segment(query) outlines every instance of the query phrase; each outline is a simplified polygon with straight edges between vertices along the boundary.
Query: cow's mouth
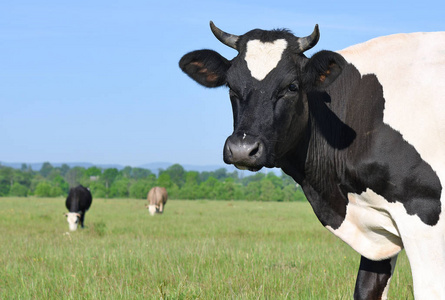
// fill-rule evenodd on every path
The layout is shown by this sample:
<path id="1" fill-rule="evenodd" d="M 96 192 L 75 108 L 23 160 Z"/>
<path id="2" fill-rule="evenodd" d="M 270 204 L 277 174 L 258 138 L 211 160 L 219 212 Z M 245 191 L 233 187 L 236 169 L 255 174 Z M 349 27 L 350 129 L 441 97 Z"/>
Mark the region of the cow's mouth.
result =
<path id="1" fill-rule="evenodd" d="M 262 167 L 260 166 L 254 166 L 256 167 L 250 166 L 246 166 L 234 164 L 235 167 L 240 170 L 248 170 L 254 172 L 256 172 L 262 169 Z"/>

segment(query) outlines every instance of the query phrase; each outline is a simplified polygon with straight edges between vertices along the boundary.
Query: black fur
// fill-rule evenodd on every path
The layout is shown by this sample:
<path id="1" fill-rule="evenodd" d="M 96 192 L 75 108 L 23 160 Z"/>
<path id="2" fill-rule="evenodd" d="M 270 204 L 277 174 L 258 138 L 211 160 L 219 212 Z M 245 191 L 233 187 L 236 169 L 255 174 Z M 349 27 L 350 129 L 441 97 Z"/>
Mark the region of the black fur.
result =
<path id="1" fill-rule="evenodd" d="M 226 84 L 226 75 L 227 71 L 230 66 L 230 62 L 215 51 L 209 50 L 193 51 L 182 57 L 179 63 L 180 68 L 187 74 L 188 74 L 199 83 L 207 87 L 217 87 Z"/>
<path id="2" fill-rule="evenodd" d="M 354 293 L 354 299 L 359 300 L 368 300 L 381 299 L 381 296 L 391 277 L 392 273 L 391 259 L 388 259 L 380 261 L 372 261 L 362 256 L 356 282 L 356 285 Z"/>

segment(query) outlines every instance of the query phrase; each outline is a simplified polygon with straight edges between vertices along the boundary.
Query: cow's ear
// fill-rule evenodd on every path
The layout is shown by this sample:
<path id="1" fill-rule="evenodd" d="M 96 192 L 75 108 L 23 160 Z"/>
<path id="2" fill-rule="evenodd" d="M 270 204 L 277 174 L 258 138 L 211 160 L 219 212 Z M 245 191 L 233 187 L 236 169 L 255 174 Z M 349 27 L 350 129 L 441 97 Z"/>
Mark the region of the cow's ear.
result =
<path id="1" fill-rule="evenodd" d="M 193 79 L 202 85 L 208 87 L 217 87 L 226 84 L 226 75 L 227 71 L 231 65 L 229 61 L 218 53 L 212 50 L 197 50 L 199 51 L 194 51 L 187 54 L 182 57 L 179 63 L 180 68 Z"/>
<path id="2" fill-rule="evenodd" d="M 323 90 L 328 87 L 331 83 L 335 81 L 340 74 L 347 63 L 343 57 L 337 53 L 330 51 L 320 51 L 313 55 L 305 66 L 306 82 L 307 88 L 310 90 Z"/>

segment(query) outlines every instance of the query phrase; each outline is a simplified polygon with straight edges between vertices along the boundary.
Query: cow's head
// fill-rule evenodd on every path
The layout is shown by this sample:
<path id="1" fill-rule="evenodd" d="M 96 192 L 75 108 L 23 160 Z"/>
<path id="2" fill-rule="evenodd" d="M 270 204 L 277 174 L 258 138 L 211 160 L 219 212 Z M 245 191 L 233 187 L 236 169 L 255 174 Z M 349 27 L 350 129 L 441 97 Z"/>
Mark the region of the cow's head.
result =
<path id="1" fill-rule="evenodd" d="M 147 208 L 150 215 L 153 216 L 158 212 L 159 212 L 159 208 L 155 205 L 146 205 L 145 207 Z"/>
<path id="2" fill-rule="evenodd" d="M 276 30 L 268 31 L 256 29 L 239 36 L 225 33 L 210 22 L 212 32 L 222 43 L 237 50 L 239 54 L 230 61 L 213 50 L 199 50 L 186 54 L 180 61 L 180 68 L 194 80 L 207 87 L 216 87 L 224 85 L 229 86 L 234 120 L 234 131 L 226 141 L 224 148 L 224 161 L 241 169 L 258 170 L 264 167 L 273 167 L 295 147 L 307 132 L 309 115 L 307 93 L 315 89 L 323 91 L 341 72 L 344 61 L 338 54 L 328 51 L 321 51 L 309 59 L 304 55 L 305 51 L 315 46 L 319 38 L 318 25 L 310 36 L 298 38 L 286 30 Z"/>
<path id="3" fill-rule="evenodd" d="M 74 231 L 77 230 L 78 224 L 80 220 L 81 216 L 79 213 L 68 212 L 70 213 L 65 213 L 65 216 L 69 225 L 69 229 L 70 231 Z"/>

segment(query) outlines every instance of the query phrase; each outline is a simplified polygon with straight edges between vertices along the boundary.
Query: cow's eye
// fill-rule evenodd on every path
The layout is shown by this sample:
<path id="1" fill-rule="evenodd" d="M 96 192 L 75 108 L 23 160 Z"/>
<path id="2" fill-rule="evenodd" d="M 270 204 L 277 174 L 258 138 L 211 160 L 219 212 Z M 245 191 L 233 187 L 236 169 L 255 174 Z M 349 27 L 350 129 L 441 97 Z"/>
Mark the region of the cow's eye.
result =
<path id="1" fill-rule="evenodd" d="M 291 84 L 288 86 L 288 90 L 292 92 L 294 92 L 298 91 L 298 86 L 295 84 Z"/>

